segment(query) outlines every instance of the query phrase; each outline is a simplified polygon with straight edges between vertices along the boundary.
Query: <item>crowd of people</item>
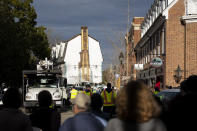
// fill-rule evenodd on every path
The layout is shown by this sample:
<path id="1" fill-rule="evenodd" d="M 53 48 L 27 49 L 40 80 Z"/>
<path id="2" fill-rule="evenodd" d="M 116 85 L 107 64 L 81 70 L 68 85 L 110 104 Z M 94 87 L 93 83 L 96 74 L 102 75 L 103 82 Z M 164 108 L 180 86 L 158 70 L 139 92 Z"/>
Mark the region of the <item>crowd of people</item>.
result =
<path id="1" fill-rule="evenodd" d="M 22 113 L 19 109 L 21 105 L 21 93 L 15 88 L 10 88 L 4 93 L 3 100 L 4 108 L 0 110 L 0 130 L 3 131 L 74 131 L 127 131 L 162 131 L 191 130 L 189 129 L 195 130 L 195 119 L 197 116 L 195 103 L 197 99 L 197 75 L 192 75 L 185 80 L 180 84 L 181 88 L 181 92 L 172 100 L 168 103 L 169 107 L 168 110 L 163 110 L 162 102 L 152 93 L 144 82 L 140 80 L 133 80 L 128 82 L 126 86 L 119 91 L 117 95 L 109 82 L 106 89 L 100 94 L 91 92 L 89 85 L 84 92 L 76 92 L 74 87 L 71 92 L 71 97 L 72 109 L 74 113 L 74 116 L 64 121 L 62 126 L 60 120 L 60 113 L 50 108 L 52 101 L 51 94 L 47 91 L 41 91 L 38 96 L 39 108 L 28 116 Z"/>

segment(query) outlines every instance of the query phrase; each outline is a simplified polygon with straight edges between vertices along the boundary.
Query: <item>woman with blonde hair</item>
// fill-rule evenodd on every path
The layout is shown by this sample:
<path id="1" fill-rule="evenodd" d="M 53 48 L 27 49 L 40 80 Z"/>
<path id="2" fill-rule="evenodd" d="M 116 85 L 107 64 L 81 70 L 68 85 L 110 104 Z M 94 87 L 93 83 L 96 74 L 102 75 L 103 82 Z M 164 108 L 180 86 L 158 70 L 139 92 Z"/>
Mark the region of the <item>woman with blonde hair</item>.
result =
<path id="1" fill-rule="evenodd" d="M 113 118 L 115 119 L 110 120 L 106 128 L 105 127 L 105 131 L 130 131 L 128 130 L 135 131 L 166 131 L 166 128 L 162 122 L 157 118 L 160 114 L 161 110 L 155 99 L 151 93 L 148 88 L 143 82 L 139 81 L 130 81 L 120 92 L 117 98 L 117 112 L 118 118 Z"/>

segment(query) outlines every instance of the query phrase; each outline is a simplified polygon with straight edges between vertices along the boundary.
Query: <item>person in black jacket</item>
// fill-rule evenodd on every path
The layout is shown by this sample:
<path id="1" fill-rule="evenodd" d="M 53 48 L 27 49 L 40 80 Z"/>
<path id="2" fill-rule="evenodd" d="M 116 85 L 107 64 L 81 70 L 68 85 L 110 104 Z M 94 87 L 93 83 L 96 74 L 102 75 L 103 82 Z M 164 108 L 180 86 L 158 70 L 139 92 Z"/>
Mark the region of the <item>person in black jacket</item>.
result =
<path id="1" fill-rule="evenodd" d="M 3 97 L 3 108 L 0 112 L 0 130 L 3 131 L 33 131 L 32 127 L 31 126 L 31 122 L 28 117 L 19 110 L 19 108 L 21 105 L 22 101 L 21 96 L 22 96 L 18 90 L 19 89 L 13 88 L 9 88 L 5 93 Z"/>
<path id="2" fill-rule="evenodd" d="M 60 113 L 48 107 L 51 105 L 52 101 L 52 97 L 49 91 L 43 90 L 45 91 L 41 91 L 38 95 L 39 109 L 34 112 L 30 115 L 30 119 L 33 127 L 37 127 L 41 129 L 43 130 L 41 131 L 58 131 L 60 126 Z"/>
<path id="3" fill-rule="evenodd" d="M 168 131 L 172 131 L 177 130 L 175 131 L 186 130 L 197 130 L 196 124 L 197 112 L 196 102 L 197 100 L 197 75 L 193 75 L 189 77 L 180 84 L 181 88 L 181 92 L 173 99 L 169 102 L 169 107 L 167 111 L 163 116 L 164 116 L 163 119 L 167 127 Z"/>
<path id="4" fill-rule="evenodd" d="M 103 101 L 101 95 L 97 93 L 94 93 L 91 97 L 91 101 L 90 108 L 91 106 L 90 112 L 97 116 L 102 118 L 106 120 L 109 120 L 110 116 L 107 114 L 103 112 L 102 111 L 101 109 L 103 105 Z"/>

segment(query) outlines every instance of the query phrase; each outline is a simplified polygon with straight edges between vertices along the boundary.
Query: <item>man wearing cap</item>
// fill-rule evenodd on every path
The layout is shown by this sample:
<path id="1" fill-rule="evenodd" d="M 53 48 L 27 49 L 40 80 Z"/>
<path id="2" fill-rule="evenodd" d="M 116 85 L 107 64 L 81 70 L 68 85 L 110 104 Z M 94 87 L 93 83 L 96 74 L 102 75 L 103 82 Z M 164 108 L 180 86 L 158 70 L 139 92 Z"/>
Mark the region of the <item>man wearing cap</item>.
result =
<path id="1" fill-rule="evenodd" d="M 84 94 L 85 94 L 91 97 L 92 95 L 91 87 L 88 83 L 86 86 L 85 92 L 84 90 Z"/>
<path id="2" fill-rule="evenodd" d="M 104 126 L 102 124 L 92 113 L 86 111 L 89 109 L 91 101 L 89 96 L 86 95 L 82 93 L 79 93 L 76 97 L 72 102 L 73 106 L 73 111 L 75 115 L 75 116 L 66 120 L 61 127 L 59 131 L 92 131 L 100 131 L 104 129 Z"/>

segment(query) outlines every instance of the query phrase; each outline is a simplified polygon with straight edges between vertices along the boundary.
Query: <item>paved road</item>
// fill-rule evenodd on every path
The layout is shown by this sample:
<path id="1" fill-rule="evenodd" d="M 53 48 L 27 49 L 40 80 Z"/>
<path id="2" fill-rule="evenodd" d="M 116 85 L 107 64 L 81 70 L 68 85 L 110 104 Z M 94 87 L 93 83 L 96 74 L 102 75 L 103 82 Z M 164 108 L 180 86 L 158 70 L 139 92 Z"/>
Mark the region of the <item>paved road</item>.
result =
<path id="1" fill-rule="evenodd" d="M 67 119 L 73 116 L 74 115 L 71 109 L 72 108 L 69 108 L 65 109 L 61 109 L 61 124 Z M 24 110 L 26 109 L 22 107 L 19 109 L 27 115 L 30 115 L 30 113 L 28 113 Z"/>
<path id="2" fill-rule="evenodd" d="M 67 119 L 73 116 L 74 115 L 72 111 L 73 110 L 68 110 L 70 111 L 62 112 L 61 115 L 61 124 Z"/>
<path id="3" fill-rule="evenodd" d="M 62 125 L 64 121 L 69 118 L 73 116 L 74 115 L 71 109 L 72 108 L 68 108 L 64 109 L 61 109 L 61 123 Z M 21 107 L 20 110 L 27 115 L 30 115 L 30 113 L 27 113 L 25 110 L 25 108 Z"/>

